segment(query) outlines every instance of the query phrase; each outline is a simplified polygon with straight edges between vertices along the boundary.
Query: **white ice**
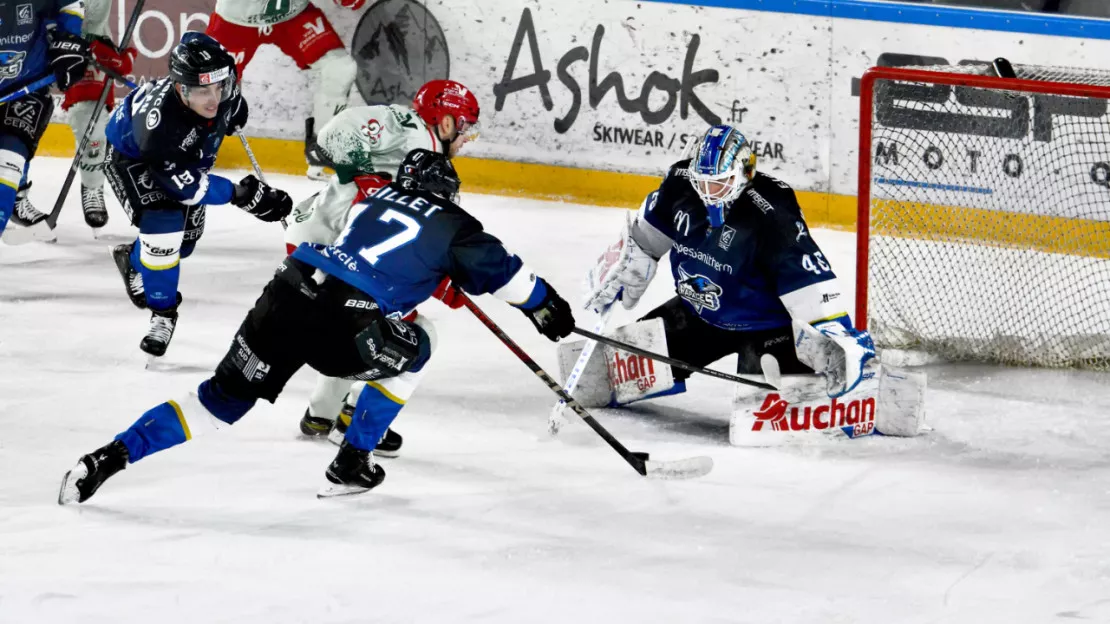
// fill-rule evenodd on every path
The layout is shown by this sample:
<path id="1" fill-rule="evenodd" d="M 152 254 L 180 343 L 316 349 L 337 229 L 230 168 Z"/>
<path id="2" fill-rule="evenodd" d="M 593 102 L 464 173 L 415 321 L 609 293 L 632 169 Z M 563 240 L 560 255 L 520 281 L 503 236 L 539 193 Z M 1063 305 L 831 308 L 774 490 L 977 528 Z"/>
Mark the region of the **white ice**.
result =
<path id="1" fill-rule="evenodd" d="M 148 318 L 129 304 L 106 247 L 134 236 L 116 204 L 103 240 L 93 240 L 82 221 L 75 190 L 60 221 L 58 244 L 0 245 L 0 622 L 635 622 L 868 623 L 1110 621 L 1110 391 L 1105 374 L 967 366 L 932 366 L 927 417 L 936 431 L 920 439 L 867 439 L 764 450 L 727 446 L 730 385 L 714 379 L 695 377 L 687 394 L 622 411 L 596 410 L 596 417 L 630 448 L 664 459 L 710 454 L 717 467 L 700 481 L 661 482 L 642 479 L 580 422 L 552 440 L 545 431 L 553 395 L 469 313 L 430 302 L 421 309 L 438 324 L 440 344 L 423 384 L 394 427 L 406 437 L 402 457 L 383 461 L 389 477 L 377 490 L 356 499 L 320 501 L 314 497 L 335 447 L 299 439 L 297 425 L 313 382 L 313 371 L 300 371 L 275 406 L 263 402 L 234 427 L 142 460 L 110 480 L 88 504 L 60 508 L 55 501 L 59 479 L 81 454 L 99 447 L 150 407 L 188 391 L 208 375 L 283 253 L 281 230 L 227 206 L 209 209 L 207 230 L 194 256 L 183 262 L 181 322 L 159 370 L 146 370 L 138 345 Z M 582 274 L 618 231 L 624 217 L 619 210 L 466 194 L 462 203 L 576 305 Z M 478 303 L 548 370 L 555 371 L 554 349 L 519 312 L 484 296 Z M 32 199 L 49 210 L 66 164 L 43 158 L 35 163 Z M 852 234 L 818 230 L 813 233 L 845 278 L 854 272 Z M 667 279 L 658 279 L 636 314 L 669 297 Z M 272 176 L 299 199 L 315 185 L 295 177 Z"/>

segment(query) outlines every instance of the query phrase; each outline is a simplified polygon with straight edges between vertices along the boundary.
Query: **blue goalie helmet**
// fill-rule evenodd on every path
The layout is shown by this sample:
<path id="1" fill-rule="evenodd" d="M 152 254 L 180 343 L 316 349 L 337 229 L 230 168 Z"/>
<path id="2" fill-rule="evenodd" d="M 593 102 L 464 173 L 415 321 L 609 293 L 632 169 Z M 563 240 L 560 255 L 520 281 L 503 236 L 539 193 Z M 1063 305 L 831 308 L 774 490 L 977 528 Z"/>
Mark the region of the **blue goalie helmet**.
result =
<path id="1" fill-rule="evenodd" d="M 708 129 L 698 141 L 692 142 L 689 153 L 691 161 L 686 175 L 707 208 L 711 228 L 723 226 L 729 207 L 739 196 L 755 176 L 757 159 L 748 140 L 740 131 L 729 125 L 717 125 Z"/>

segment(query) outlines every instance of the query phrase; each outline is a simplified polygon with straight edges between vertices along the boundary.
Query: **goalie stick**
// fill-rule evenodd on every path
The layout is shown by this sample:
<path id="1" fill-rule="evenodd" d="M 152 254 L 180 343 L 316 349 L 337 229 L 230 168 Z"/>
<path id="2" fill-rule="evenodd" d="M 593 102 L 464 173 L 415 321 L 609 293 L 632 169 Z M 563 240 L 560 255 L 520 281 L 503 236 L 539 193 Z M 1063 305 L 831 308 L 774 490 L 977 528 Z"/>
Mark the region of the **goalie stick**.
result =
<path id="1" fill-rule="evenodd" d="M 258 178 L 263 184 L 267 184 L 265 177 L 249 143 L 241 128 L 236 128 L 235 133 L 240 140 L 247 156 Z M 285 218 L 281 218 L 280 222 L 284 230 L 288 228 L 288 224 Z"/>
<path id="2" fill-rule="evenodd" d="M 704 456 L 672 461 L 663 461 L 651 460 L 648 453 L 630 451 L 589 414 L 590 413 L 568 394 L 491 319 L 463 292 L 459 290 L 458 294 L 463 304 L 493 333 L 538 377 L 572 409 L 639 474 L 650 478 L 667 479 L 685 479 L 703 476 L 712 470 L 713 462 L 710 457 Z"/>
<path id="3" fill-rule="evenodd" d="M 768 383 L 761 382 L 707 368 L 699 367 L 682 361 L 649 351 L 640 348 L 581 328 L 575 328 L 572 332 L 604 344 L 686 370 L 766 390 L 779 390 L 775 386 Z"/>
<path id="4" fill-rule="evenodd" d="M 105 107 L 108 94 L 111 89 L 112 75 L 106 75 L 103 84 L 100 96 L 93 110 L 88 123 L 82 136 L 67 175 L 51 213 L 44 220 L 52 231 L 55 227 L 63 205 L 79 168 L 80 160 L 88 145 L 92 131 Z M 143 10 L 145 0 L 137 0 L 119 45 L 119 49 L 126 49 Z"/>
<path id="5" fill-rule="evenodd" d="M 579 356 L 563 387 L 563 391 L 571 396 L 575 390 L 589 360 L 599 343 L 597 341 L 588 339 L 585 343 Z M 561 398 L 550 412 L 548 420 L 548 431 L 550 435 L 557 435 L 562 427 L 567 421 L 563 414 L 566 403 Z M 605 329 L 615 304 L 611 304 L 601 312 L 593 329 L 594 333 L 601 333 Z"/>

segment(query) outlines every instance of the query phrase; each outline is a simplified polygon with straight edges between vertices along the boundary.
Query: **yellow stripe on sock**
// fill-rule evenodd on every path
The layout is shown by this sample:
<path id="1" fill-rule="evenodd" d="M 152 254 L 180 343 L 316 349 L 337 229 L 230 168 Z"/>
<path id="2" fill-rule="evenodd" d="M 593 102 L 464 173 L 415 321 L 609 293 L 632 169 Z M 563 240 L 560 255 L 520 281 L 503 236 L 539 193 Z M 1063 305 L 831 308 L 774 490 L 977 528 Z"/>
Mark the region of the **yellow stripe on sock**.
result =
<path id="1" fill-rule="evenodd" d="M 181 409 L 179 405 L 171 399 L 168 403 L 175 411 L 179 419 L 186 441 L 191 440 L 191 432 Z"/>
<path id="2" fill-rule="evenodd" d="M 155 265 L 151 265 L 141 259 L 140 260 L 141 264 L 146 268 L 152 270 L 166 270 L 171 269 L 175 267 L 179 264 L 180 260 L 179 258 L 170 264 L 161 266 Z"/>
<path id="3" fill-rule="evenodd" d="M 406 401 L 398 397 L 393 394 L 380 384 L 372 381 L 368 381 L 367 385 L 377 390 L 388 399 L 398 404 L 404 405 Z"/>
<path id="4" fill-rule="evenodd" d="M 13 189 L 14 190 L 18 191 L 19 183 L 18 181 L 14 182 L 6 179 L 0 178 L 0 183 Z"/>

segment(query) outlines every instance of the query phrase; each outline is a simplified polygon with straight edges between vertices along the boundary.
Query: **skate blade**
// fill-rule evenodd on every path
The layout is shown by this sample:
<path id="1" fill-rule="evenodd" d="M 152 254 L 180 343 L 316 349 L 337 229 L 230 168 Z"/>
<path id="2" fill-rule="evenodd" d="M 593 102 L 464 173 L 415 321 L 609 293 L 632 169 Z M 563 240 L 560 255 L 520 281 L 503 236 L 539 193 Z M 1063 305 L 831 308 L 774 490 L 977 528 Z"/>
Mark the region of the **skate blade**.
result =
<path id="1" fill-rule="evenodd" d="M 564 414 L 564 410 L 565 404 L 561 401 L 552 408 L 548 418 L 548 433 L 552 436 L 557 436 L 565 425 L 569 424 L 569 421 Z"/>
<path id="2" fill-rule="evenodd" d="M 60 487 L 58 497 L 58 505 L 64 505 L 80 501 L 80 493 L 76 484 L 77 481 L 87 476 L 87 469 L 83 462 L 78 462 L 78 465 L 66 473 Z"/>
<path id="3" fill-rule="evenodd" d="M 336 484 L 330 484 L 320 489 L 317 493 L 317 499 L 323 499 L 354 496 L 370 491 L 371 488 L 367 488 L 359 486 Z"/>
<path id="4" fill-rule="evenodd" d="M 41 221 L 31 226 L 24 228 L 9 228 L 3 234 L 2 238 L 3 242 L 9 245 L 21 245 L 33 242 L 45 242 L 52 243 L 57 241 L 56 233 L 48 225 L 45 221 Z"/>
<path id="5" fill-rule="evenodd" d="M 394 458 L 398 457 L 400 453 L 399 450 L 383 450 L 376 448 L 373 453 L 375 458 Z"/>
<path id="6" fill-rule="evenodd" d="M 712 470 L 714 464 L 712 458 L 707 456 L 701 456 L 687 459 L 671 461 L 660 461 L 648 460 L 644 461 L 646 470 L 645 476 L 649 478 L 673 480 L 698 478 L 706 475 Z"/>
<path id="7" fill-rule="evenodd" d="M 99 241 L 100 239 L 100 233 L 103 227 L 96 227 L 90 226 L 91 231 L 93 239 Z"/>

